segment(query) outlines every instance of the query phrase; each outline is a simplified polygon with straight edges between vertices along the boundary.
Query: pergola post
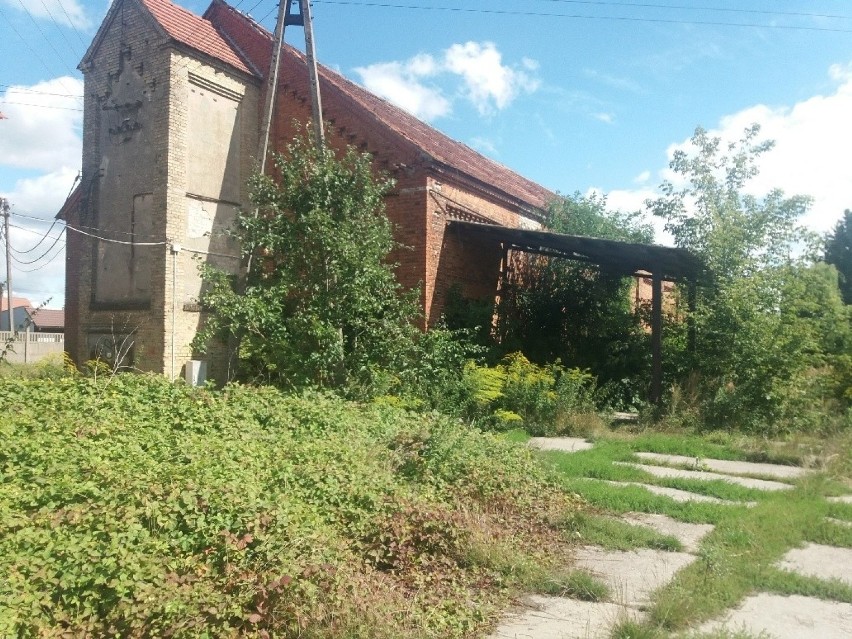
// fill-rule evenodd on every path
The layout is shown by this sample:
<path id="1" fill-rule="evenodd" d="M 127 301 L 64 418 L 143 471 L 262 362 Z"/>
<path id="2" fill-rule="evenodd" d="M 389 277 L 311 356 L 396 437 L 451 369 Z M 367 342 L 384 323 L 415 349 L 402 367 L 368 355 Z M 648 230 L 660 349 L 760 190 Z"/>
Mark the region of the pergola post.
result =
<path id="1" fill-rule="evenodd" d="M 651 344 L 652 348 L 652 368 L 650 401 L 655 404 L 660 402 L 662 395 L 662 298 L 662 278 L 659 268 L 655 268 L 652 274 Z"/>

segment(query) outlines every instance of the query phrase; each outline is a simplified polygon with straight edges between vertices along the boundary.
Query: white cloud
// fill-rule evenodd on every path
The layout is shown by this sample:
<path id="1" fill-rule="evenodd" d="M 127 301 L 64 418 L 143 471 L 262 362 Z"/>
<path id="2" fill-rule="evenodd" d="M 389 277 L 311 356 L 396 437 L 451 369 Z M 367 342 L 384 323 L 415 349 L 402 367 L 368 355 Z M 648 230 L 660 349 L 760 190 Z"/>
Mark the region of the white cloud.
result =
<path id="1" fill-rule="evenodd" d="M 7 118 L 0 121 L 0 165 L 51 171 L 67 166 L 76 166 L 80 164 L 82 143 L 81 137 L 83 81 L 70 77 L 61 77 L 29 86 L 10 86 L 0 98 L 0 109 Z"/>
<path id="2" fill-rule="evenodd" d="M 501 53 L 492 42 L 469 42 L 450 46 L 439 58 L 422 53 L 404 61 L 384 62 L 354 69 L 369 90 L 427 121 L 448 115 L 452 112 L 452 100 L 445 95 L 458 92 L 471 102 L 480 114 L 486 115 L 505 108 L 521 93 L 535 91 L 540 84 L 534 75 L 539 66 L 535 60 L 524 58 L 515 67 L 503 65 Z M 447 86 L 451 78 L 461 79 L 461 86 L 456 89 Z"/>
<path id="3" fill-rule="evenodd" d="M 836 84 L 835 90 L 825 95 L 817 95 L 790 106 L 772 107 L 760 104 L 722 118 L 717 128 L 708 132 L 726 142 L 739 139 L 747 127 L 754 123 L 761 125 L 761 139 L 775 140 L 775 147 L 762 157 L 759 164 L 760 174 L 749 183 L 748 192 L 758 196 L 764 195 L 774 188 L 780 188 L 788 195 L 802 194 L 813 197 L 813 206 L 803 221 L 809 227 L 820 232 L 830 230 L 841 216 L 844 209 L 852 207 L 852 165 L 849 161 L 849 154 L 852 147 L 852 66 L 833 65 L 827 74 Z M 669 149 L 670 155 L 677 148 L 685 148 L 689 145 L 686 141 Z"/>
<path id="4" fill-rule="evenodd" d="M 597 113 L 593 113 L 592 116 L 595 119 L 606 124 L 612 124 L 614 121 L 614 117 L 611 113 L 603 112 L 599 112 Z"/>
<path id="5" fill-rule="evenodd" d="M 647 182 L 651 177 L 651 171 L 645 170 L 632 179 L 635 184 L 643 184 Z"/>
<path id="6" fill-rule="evenodd" d="M 463 44 L 455 44 L 445 51 L 445 66 L 451 72 L 459 75 L 464 79 L 466 96 L 474 105 L 481 114 L 485 115 L 504 108 L 521 92 L 533 92 L 539 87 L 539 81 L 530 74 L 538 67 L 534 60 L 524 59 L 520 69 L 504 65 L 501 54 L 492 42 L 479 43 L 471 41 Z"/>
<path id="7" fill-rule="evenodd" d="M 775 147 L 763 155 L 759 163 L 760 173 L 748 185 L 748 192 L 757 196 L 765 195 L 774 188 L 780 188 L 788 195 L 807 195 L 813 198 L 811 210 L 802 221 L 807 227 L 819 232 L 831 230 L 847 208 L 852 208 L 852 164 L 848 160 L 852 142 L 852 125 L 849 118 L 852 113 L 852 63 L 845 65 L 833 65 L 828 71 L 828 77 L 835 83 L 833 90 L 801 101 L 791 106 L 770 106 L 758 104 L 722 118 L 717 127 L 708 131 L 710 135 L 720 137 L 724 143 L 740 140 L 745 129 L 755 122 L 761 126 L 761 139 L 775 140 Z M 607 199 L 612 208 L 637 209 L 637 203 L 659 195 L 645 188 L 610 191 Z M 691 148 L 688 139 L 668 147 L 668 158 L 678 149 L 689 152 Z M 667 167 L 657 173 L 663 180 L 675 177 Z"/>
<path id="8" fill-rule="evenodd" d="M 35 18 L 54 20 L 59 24 L 84 29 L 89 27 L 91 23 L 84 9 L 78 0 L 28 0 L 25 4 L 27 11 Z M 23 10 L 22 4 L 17 0 L 0 0 L 11 7 L 19 10 Z"/>
<path id="9" fill-rule="evenodd" d="M 419 55 L 404 63 L 397 62 L 379 63 L 355 69 L 367 89 L 397 105 L 416 116 L 428 121 L 449 114 L 451 110 L 451 105 L 448 99 L 443 96 L 438 88 L 425 85 L 420 79 L 435 74 L 436 62 L 428 55 Z"/>

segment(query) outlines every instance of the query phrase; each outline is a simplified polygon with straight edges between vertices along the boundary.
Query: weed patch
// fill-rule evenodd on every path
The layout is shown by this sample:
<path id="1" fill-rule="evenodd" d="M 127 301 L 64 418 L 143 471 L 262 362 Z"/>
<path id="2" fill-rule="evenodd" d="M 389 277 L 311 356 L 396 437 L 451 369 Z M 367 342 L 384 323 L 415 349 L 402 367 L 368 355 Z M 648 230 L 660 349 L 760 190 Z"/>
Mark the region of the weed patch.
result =
<path id="1" fill-rule="evenodd" d="M 548 574 L 544 551 L 561 542 L 561 532 L 550 524 L 578 503 L 563 496 L 531 453 L 522 447 L 435 414 L 420 416 L 385 406 L 358 406 L 321 393 L 287 396 L 274 389 L 230 386 L 219 392 L 172 384 L 158 376 L 118 375 L 105 380 L 49 376 L 45 379 L 6 379 L 0 386 L 0 404 L 9 418 L 0 422 L 0 575 L 0 636 L 84 635 L 93 636 L 230 636 L 391 639 L 470 636 L 485 624 L 515 586 Z M 472 558 L 467 549 L 478 540 L 515 549 L 519 568 Z"/>

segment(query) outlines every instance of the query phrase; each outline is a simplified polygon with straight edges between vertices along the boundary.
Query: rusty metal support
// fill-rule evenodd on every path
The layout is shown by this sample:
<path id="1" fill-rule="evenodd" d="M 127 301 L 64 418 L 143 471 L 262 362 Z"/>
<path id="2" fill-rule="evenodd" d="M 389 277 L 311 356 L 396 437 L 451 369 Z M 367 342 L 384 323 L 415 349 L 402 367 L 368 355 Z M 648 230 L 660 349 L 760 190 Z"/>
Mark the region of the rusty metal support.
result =
<path id="1" fill-rule="evenodd" d="M 662 279 L 659 269 L 655 268 L 652 274 L 652 299 L 651 326 L 652 366 L 650 400 L 653 404 L 658 404 L 662 396 Z"/>

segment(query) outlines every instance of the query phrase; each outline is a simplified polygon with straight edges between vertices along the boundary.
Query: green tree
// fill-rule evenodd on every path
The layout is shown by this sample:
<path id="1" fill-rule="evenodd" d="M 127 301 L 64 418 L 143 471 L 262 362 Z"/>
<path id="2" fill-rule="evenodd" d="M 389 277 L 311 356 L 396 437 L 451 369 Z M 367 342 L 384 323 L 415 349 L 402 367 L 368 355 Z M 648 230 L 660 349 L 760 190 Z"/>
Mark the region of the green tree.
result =
<path id="1" fill-rule="evenodd" d="M 795 423 L 793 408 L 801 412 L 807 375 L 817 367 L 823 365 L 831 351 L 845 348 L 838 324 L 840 316 L 832 300 L 830 272 L 813 267 L 815 238 L 796 223 L 809 208 L 810 198 L 799 196 L 787 197 L 778 189 L 761 198 L 746 194 L 748 182 L 757 174 L 757 159 L 772 147 L 772 142 L 758 142 L 759 126 L 747 128 L 741 140 L 723 147 L 719 139 L 698 128 L 693 137 L 691 151 L 677 150 L 670 165 L 677 178 L 662 185 L 663 196 L 647 203 L 651 213 L 664 218 L 677 246 L 699 254 L 709 269 L 710 277 L 699 290 L 698 305 L 694 317 L 698 344 L 694 352 L 686 352 L 682 337 L 686 327 L 671 332 L 667 350 L 674 360 L 673 381 L 684 381 L 691 372 L 700 374 L 700 395 L 705 418 L 711 425 L 730 427 L 738 426 L 764 431 Z M 819 397 L 810 396 L 812 409 L 818 409 Z"/>
<path id="2" fill-rule="evenodd" d="M 288 387 L 312 386 L 372 390 L 394 386 L 411 361 L 419 333 L 414 325 L 418 312 L 413 296 L 404 294 L 385 258 L 394 245 L 391 225 L 384 212 L 383 197 L 393 183 L 388 178 L 374 178 L 369 157 L 350 149 L 340 158 L 329 148 L 318 149 L 304 139 L 294 141 L 283 155 L 276 157 L 277 179 L 257 174 L 250 181 L 251 200 L 256 209 L 239 214 L 234 231 L 249 267 L 244 283 L 238 287 L 236 276 L 210 268 L 202 270 L 207 287 L 201 303 L 212 312 L 208 323 L 196 340 L 195 346 L 202 349 L 214 335 L 239 340 L 242 375 Z"/>
<path id="3" fill-rule="evenodd" d="M 841 290 L 845 304 L 852 304 L 852 210 L 846 209 L 842 220 L 837 223 L 833 231 L 828 237 L 826 242 L 825 257 L 826 262 L 835 266 L 839 273 Z"/>
<path id="4" fill-rule="evenodd" d="M 614 404 L 635 404 L 646 397 L 644 380 L 649 356 L 648 337 L 643 329 L 641 319 L 630 299 L 632 278 L 606 272 L 595 265 L 564 259 L 531 257 L 527 260 L 500 308 L 501 343 L 506 351 L 520 350 L 533 362 L 544 364 L 560 360 L 565 366 L 587 369 L 597 377 Z M 640 221 L 639 214 L 608 211 L 604 197 L 574 195 L 557 198 L 549 207 L 545 226 L 548 230 L 558 233 L 645 243 L 652 241 L 652 228 Z"/>

